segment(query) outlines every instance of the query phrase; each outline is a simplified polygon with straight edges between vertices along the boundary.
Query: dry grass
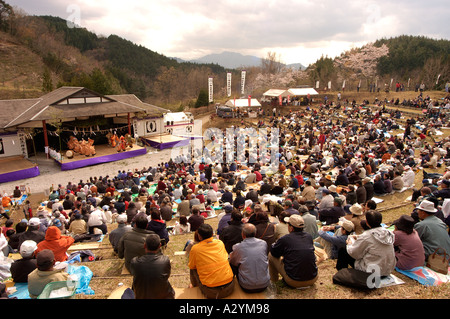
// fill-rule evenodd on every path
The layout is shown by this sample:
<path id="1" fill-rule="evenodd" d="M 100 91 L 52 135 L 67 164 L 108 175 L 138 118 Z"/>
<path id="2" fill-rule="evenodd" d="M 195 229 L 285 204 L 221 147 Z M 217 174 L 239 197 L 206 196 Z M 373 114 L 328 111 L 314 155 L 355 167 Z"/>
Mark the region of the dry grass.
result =
<path id="1" fill-rule="evenodd" d="M 336 272 L 334 260 L 326 260 L 318 265 L 319 271 L 319 280 L 310 288 L 301 290 L 292 289 L 283 285 L 281 281 L 277 283 L 275 299 L 450 299 L 449 285 L 444 285 L 437 287 L 427 287 L 401 274 L 394 271 L 394 275 L 398 277 L 405 282 L 404 284 L 365 292 L 336 285 L 332 283 L 332 277 Z M 85 263 L 94 273 L 90 286 L 95 291 L 95 295 L 89 296 L 78 296 L 82 298 L 105 299 L 120 282 L 131 286 L 132 276 L 120 275 L 123 264 L 123 260 L 118 259 L 110 248 L 102 248 L 109 245 L 106 237 L 101 249 L 94 251 L 95 254 L 104 258 L 103 260 Z M 189 273 L 186 256 L 174 255 L 178 251 L 182 251 L 187 240 L 193 239 L 193 234 L 172 236 L 165 254 L 171 258 L 172 271 L 170 282 L 175 287 L 189 287 Z M 397 193 L 383 197 L 384 202 L 380 203 L 378 207 L 383 215 L 383 222 L 389 224 L 404 214 L 410 214 L 413 208 L 413 204 L 404 200 L 413 193 L 410 189 L 402 193 Z M 416 185 L 421 185 L 422 174 L 420 170 L 416 175 Z M 210 219 L 206 221 L 216 229 L 217 225 L 217 219 Z M 444 172 L 442 167 L 435 172 Z"/>

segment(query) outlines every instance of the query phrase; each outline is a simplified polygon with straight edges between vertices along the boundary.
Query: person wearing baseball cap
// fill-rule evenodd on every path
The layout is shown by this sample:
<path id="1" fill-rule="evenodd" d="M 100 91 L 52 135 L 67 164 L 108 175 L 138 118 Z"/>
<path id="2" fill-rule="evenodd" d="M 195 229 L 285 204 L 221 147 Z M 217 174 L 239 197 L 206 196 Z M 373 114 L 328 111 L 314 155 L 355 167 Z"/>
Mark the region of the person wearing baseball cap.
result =
<path id="1" fill-rule="evenodd" d="M 303 231 L 305 224 L 303 218 L 299 215 L 295 214 L 283 219 L 288 225 L 289 234 L 282 236 L 271 246 L 269 256 L 269 271 L 272 282 L 277 282 L 280 274 L 288 286 L 295 288 L 306 287 L 314 284 L 318 277 L 318 272 L 312 237 L 309 233 Z"/>
<path id="2" fill-rule="evenodd" d="M 414 225 L 414 228 L 417 232 L 422 242 L 425 252 L 426 261 L 431 254 L 432 254 L 439 248 L 443 248 L 446 252 L 450 252 L 450 237 L 447 230 L 447 226 L 441 219 L 436 216 L 437 210 L 434 203 L 425 199 L 417 207 L 417 213 L 420 221 Z"/>
<path id="3" fill-rule="evenodd" d="M 36 256 L 37 268 L 30 273 L 28 277 L 28 289 L 29 295 L 32 299 L 36 299 L 42 292 L 47 284 L 51 282 L 60 281 L 66 281 L 69 276 L 65 269 L 54 269 L 55 261 L 55 256 L 52 250 L 48 249 L 44 249 L 39 251 Z"/>
<path id="4" fill-rule="evenodd" d="M 27 240 L 22 243 L 19 251 L 22 258 L 14 261 L 11 265 L 10 270 L 12 279 L 16 283 L 24 283 L 28 282 L 28 275 L 37 268 L 37 262 L 34 253 L 37 248 L 37 243 L 31 240 Z"/>
<path id="5" fill-rule="evenodd" d="M 348 236 L 350 234 L 354 231 L 354 224 L 349 220 L 343 218 L 338 224 L 329 226 L 323 226 L 318 232 L 319 236 L 321 239 L 319 242 L 324 248 L 331 259 L 335 259 L 338 260 L 336 267 L 339 271 L 340 267 L 338 258 L 340 249 L 345 249 Z"/>

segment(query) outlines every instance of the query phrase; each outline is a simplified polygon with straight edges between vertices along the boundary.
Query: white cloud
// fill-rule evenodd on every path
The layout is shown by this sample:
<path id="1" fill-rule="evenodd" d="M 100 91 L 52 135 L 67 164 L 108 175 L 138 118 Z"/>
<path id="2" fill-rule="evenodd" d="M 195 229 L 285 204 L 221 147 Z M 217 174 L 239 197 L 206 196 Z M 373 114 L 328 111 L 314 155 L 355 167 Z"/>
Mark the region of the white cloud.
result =
<path id="1" fill-rule="evenodd" d="M 447 19 L 450 12 L 447 0 L 432 0 L 427 2 L 415 0 L 363 0 L 359 1 L 307 0 L 219 0 L 215 1 L 199 0 L 129 0 L 125 1 L 109 0 L 90 1 L 86 0 L 9 0 L 10 4 L 19 6 L 29 13 L 55 15 L 67 19 L 71 13 L 66 12 L 69 5 L 79 5 L 81 26 L 101 35 L 115 34 L 167 56 L 189 59 L 196 58 L 209 53 L 219 53 L 225 50 L 262 56 L 268 51 L 279 52 L 286 63 L 299 62 L 306 65 L 313 62 L 322 55 L 336 56 L 355 45 L 374 41 L 380 38 L 406 34 L 445 38 L 450 37 Z"/>

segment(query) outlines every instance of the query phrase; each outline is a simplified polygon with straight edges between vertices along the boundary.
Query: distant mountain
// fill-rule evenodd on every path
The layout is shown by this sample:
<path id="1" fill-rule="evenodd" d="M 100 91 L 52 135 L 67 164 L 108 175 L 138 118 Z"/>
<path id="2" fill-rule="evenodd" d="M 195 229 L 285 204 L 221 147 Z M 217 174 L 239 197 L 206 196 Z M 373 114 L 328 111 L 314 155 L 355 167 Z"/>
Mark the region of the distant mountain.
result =
<path id="1" fill-rule="evenodd" d="M 255 56 L 243 55 L 239 53 L 225 51 L 219 54 L 210 54 L 200 58 L 192 60 L 189 62 L 200 63 L 209 63 L 218 64 L 228 69 L 234 69 L 242 67 L 259 66 L 261 65 L 261 59 Z"/>
<path id="2" fill-rule="evenodd" d="M 286 66 L 287 68 L 298 69 L 305 70 L 306 68 L 305 66 L 300 63 L 294 63 L 292 64 L 287 64 Z"/>
<path id="3" fill-rule="evenodd" d="M 235 69 L 239 68 L 257 66 L 261 66 L 261 61 L 262 59 L 256 56 L 248 55 L 243 55 L 239 53 L 233 52 L 225 51 L 219 54 L 210 54 L 200 58 L 188 61 L 195 63 L 210 63 L 217 64 L 225 68 L 230 69 Z M 294 64 L 284 65 L 290 68 L 299 68 L 306 69 L 301 63 L 296 63 Z"/>

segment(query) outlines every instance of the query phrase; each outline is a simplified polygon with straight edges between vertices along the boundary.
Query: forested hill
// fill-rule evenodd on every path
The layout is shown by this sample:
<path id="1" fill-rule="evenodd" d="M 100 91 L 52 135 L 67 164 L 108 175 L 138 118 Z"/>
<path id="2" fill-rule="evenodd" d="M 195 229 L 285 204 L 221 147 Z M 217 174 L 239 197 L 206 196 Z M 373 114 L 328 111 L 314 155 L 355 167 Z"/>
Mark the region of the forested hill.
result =
<path id="1" fill-rule="evenodd" d="M 10 7 L 9 15 L 4 13 L 0 26 L 0 48 L 5 57 L 9 56 L 9 63 L 13 62 L 15 67 L 11 67 L 0 77 L 4 87 L 0 89 L 0 93 L 10 87 L 16 90 L 22 89 L 23 98 L 42 95 L 42 91 L 49 91 L 61 85 L 84 86 L 103 94 L 133 93 L 147 102 L 169 105 L 186 105 L 194 103 L 201 89 L 207 89 L 208 77 L 212 76 L 223 81 L 218 80 L 214 83 L 216 92 L 224 91 L 227 70 L 216 64 L 182 63 L 115 35 L 103 37 L 81 27 L 68 27 L 66 20 L 50 16 L 31 16 L 14 13 Z M 33 76 L 34 81 L 23 81 L 27 73 Z M 11 94 L 7 91 L 1 98 L 10 98 Z M 33 65 L 24 61 L 34 61 Z M 0 6 L 4 5 L 4 1 L 0 1 Z M 7 69 L 6 59 L 3 60 Z M 237 75 L 237 70 L 231 70 Z M 235 76 L 235 82 L 239 76 Z M 16 54 L 22 52 L 21 56 Z"/>
<path id="2" fill-rule="evenodd" d="M 443 90 L 446 84 L 450 79 L 450 41 L 443 39 L 438 40 L 420 36 L 413 36 L 404 35 L 396 37 L 380 39 L 372 43 L 367 44 L 359 48 L 354 48 L 333 59 L 328 57 L 322 57 L 308 67 L 306 71 L 311 82 L 327 83 L 331 80 L 334 89 L 341 88 L 344 82 L 347 89 L 355 89 L 358 84 L 364 89 L 375 83 L 382 84 L 388 84 L 392 81 L 403 83 L 406 87 L 409 83 L 411 89 L 423 82 L 427 89 L 438 90 Z"/>
<path id="3" fill-rule="evenodd" d="M 404 78 L 421 74 L 425 77 L 430 76 L 434 77 L 436 74 L 449 75 L 450 67 L 450 41 L 443 39 L 433 39 L 422 36 L 413 36 L 404 35 L 387 39 L 381 39 L 374 42 L 374 47 L 380 47 L 385 44 L 389 49 L 388 55 L 379 58 L 377 65 L 378 73 L 382 76 L 388 74 L 395 74 Z"/>

